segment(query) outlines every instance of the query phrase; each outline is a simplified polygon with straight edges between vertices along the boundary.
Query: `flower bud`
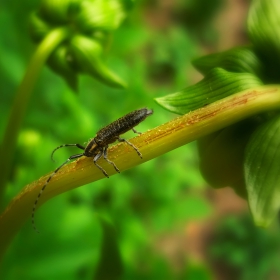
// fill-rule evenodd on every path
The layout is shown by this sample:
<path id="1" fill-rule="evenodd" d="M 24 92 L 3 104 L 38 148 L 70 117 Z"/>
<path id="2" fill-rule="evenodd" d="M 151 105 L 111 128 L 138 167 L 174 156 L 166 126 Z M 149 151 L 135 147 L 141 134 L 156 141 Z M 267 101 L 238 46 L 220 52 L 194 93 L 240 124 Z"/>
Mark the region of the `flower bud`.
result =
<path id="1" fill-rule="evenodd" d="M 48 64 L 52 70 L 62 76 L 72 89 L 77 89 L 77 76 L 79 72 L 88 74 L 106 84 L 113 87 L 122 88 L 126 86 L 122 80 L 105 66 L 102 55 L 112 31 L 118 28 L 125 16 L 125 12 L 122 3 L 118 0 L 43 0 L 38 12 L 31 14 L 31 22 L 30 32 L 34 41 L 38 43 L 44 39 L 54 30 L 60 28 L 69 28 L 69 35 L 53 52 L 48 60 Z"/>

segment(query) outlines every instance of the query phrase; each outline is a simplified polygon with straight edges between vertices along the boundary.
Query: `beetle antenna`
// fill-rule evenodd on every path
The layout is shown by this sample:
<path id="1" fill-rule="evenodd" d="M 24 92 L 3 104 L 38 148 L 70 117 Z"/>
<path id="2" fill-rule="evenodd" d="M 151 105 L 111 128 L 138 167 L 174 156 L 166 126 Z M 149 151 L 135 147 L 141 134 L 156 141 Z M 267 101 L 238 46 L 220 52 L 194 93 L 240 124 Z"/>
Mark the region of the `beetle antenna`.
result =
<path id="1" fill-rule="evenodd" d="M 54 163 L 55 161 L 53 158 L 53 154 L 54 156 L 55 151 L 63 147 L 74 146 L 83 150 L 85 150 L 85 147 L 79 144 L 65 144 L 61 145 L 54 149 L 51 155 L 51 159 Z"/>
<path id="2" fill-rule="evenodd" d="M 82 153 L 80 154 L 73 155 L 70 157 L 62 164 L 57 168 L 55 170 L 49 177 L 43 186 L 38 195 L 33 205 L 32 214 L 32 224 L 34 229 L 38 234 L 39 232 L 35 225 L 35 221 L 34 219 L 36 207 L 39 200 L 43 192 L 50 181 L 55 174 L 66 164 L 73 159 L 75 159 L 83 156 L 84 154 Z"/>

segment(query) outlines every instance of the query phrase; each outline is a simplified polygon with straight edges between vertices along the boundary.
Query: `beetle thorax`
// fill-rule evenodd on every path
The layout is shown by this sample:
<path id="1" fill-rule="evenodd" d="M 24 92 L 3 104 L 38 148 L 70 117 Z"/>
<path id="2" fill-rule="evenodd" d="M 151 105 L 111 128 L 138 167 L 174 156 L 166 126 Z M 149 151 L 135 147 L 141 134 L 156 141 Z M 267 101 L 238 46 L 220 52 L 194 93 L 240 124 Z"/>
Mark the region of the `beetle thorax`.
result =
<path id="1" fill-rule="evenodd" d="M 84 155 L 88 157 L 92 157 L 98 154 L 102 148 L 100 148 L 100 146 L 96 143 L 94 138 L 90 140 L 90 141 L 87 145 L 84 152 Z"/>

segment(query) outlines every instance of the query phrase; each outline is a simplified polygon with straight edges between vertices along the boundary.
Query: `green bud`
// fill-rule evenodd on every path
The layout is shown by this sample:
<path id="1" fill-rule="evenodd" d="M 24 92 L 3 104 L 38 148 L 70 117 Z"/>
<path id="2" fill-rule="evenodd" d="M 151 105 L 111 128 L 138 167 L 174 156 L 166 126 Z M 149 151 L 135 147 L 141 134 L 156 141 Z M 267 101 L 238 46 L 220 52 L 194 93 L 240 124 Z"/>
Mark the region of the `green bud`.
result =
<path id="1" fill-rule="evenodd" d="M 120 23 L 124 20 L 125 14 L 122 6 L 119 1 L 113 0 L 108 1 L 100 0 L 85 0 L 87 1 L 82 1 L 81 5 L 81 9 L 76 19 L 77 25 L 81 28 L 82 32 L 88 32 L 96 29 L 107 30 L 113 30 L 119 27 Z"/>
<path id="2" fill-rule="evenodd" d="M 39 12 L 42 16 L 44 18 L 50 22 L 56 24 L 61 24 L 68 23 L 71 16 L 72 18 L 79 10 L 79 6 L 81 1 L 77 0 L 43 0 L 41 4 L 40 10 Z"/>
<path id="3" fill-rule="evenodd" d="M 60 45 L 51 55 L 48 61 L 48 64 L 52 70 L 62 76 L 68 84 L 70 88 L 74 91 L 77 91 L 78 87 L 78 80 L 77 73 L 74 69 L 73 64 L 73 58 L 69 51 L 68 47 L 64 44 L 65 45 Z"/>
<path id="4" fill-rule="evenodd" d="M 35 42 L 39 42 L 50 32 L 51 28 L 47 22 L 45 21 L 40 17 L 39 17 L 37 12 L 35 12 L 31 14 L 30 19 L 30 33 L 32 38 Z"/>
<path id="5" fill-rule="evenodd" d="M 71 41 L 71 51 L 73 55 L 77 69 L 94 77 L 106 84 L 113 87 L 122 88 L 126 86 L 124 82 L 116 75 L 107 68 L 103 62 L 101 58 L 102 51 L 102 47 L 100 43 L 95 40 L 89 39 L 85 36 L 77 35 Z"/>
<path id="6" fill-rule="evenodd" d="M 39 11 L 31 15 L 31 25 L 30 29 L 32 38 L 37 43 L 41 41 L 54 30 L 58 28 L 63 28 L 69 30 L 69 35 L 53 52 L 48 60 L 48 64 L 52 70 L 61 75 L 73 90 L 77 88 L 77 76 L 79 72 L 88 74 L 96 78 L 110 86 L 121 88 L 125 87 L 125 83 L 105 66 L 102 56 L 103 50 L 106 46 L 113 30 L 117 28 L 125 17 L 124 8 L 120 0 L 42 0 Z"/>

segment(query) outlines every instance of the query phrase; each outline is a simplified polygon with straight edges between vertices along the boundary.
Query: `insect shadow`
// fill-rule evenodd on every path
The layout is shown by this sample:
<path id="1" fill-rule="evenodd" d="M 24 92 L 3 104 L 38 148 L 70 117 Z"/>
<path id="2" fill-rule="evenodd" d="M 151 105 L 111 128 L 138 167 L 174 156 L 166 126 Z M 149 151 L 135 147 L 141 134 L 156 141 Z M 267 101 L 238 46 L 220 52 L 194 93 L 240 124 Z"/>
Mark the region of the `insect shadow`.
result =
<path id="1" fill-rule="evenodd" d="M 35 225 L 34 217 L 37 204 L 43 192 L 50 181 L 57 172 L 66 164 L 70 161 L 84 156 L 93 158 L 93 162 L 102 172 L 109 179 L 107 172 L 96 162 L 103 156 L 106 161 L 113 166 L 115 170 L 119 173 L 120 172 L 118 168 L 113 161 L 109 160 L 107 156 L 107 151 L 109 144 L 113 143 L 116 141 L 125 142 L 133 148 L 142 159 L 142 155 L 136 146 L 124 139 L 119 136 L 132 129 L 134 133 L 142 134 L 133 128 L 146 119 L 149 115 L 153 114 L 153 110 L 143 108 L 131 112 L 111 123 L 98 131 L 95 137 L 91 139 L 85 147 L 79 144 L 64 144 L 58 147 L 52 152 L 51 157 L 53 160 L 53 154 L 59 149 L 65 147 L 74 146 L 84 151 L 83 153 L 75 154 L 69 157 L 65 162 L 55 169 L 53 173 L 49 177 L 40 191 L 34 203 L 32 211 L 32 224 L 35 231 L 39 233 Z"/>

